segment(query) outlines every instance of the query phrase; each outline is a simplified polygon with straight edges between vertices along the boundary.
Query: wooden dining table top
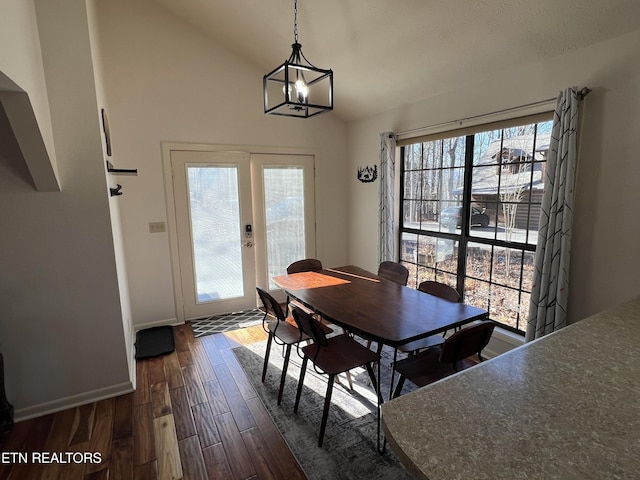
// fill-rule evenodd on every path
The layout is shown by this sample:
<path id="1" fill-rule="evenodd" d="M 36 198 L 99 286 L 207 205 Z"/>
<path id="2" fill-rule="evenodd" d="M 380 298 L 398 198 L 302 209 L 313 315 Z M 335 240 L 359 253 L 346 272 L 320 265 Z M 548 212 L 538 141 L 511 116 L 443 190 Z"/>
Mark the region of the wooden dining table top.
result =
<path id="1" fill-rule="evenodd" d="M 363 337 L 394 347 L 488 317 L 488 311 L 462 303 L 454 303 L 384 279 L 357 266 L 349 265 L 335 268 L 325 269 L 319 272 L 305 272 L 274 277 L 274 282 L 296 300 L 328 320 Z"/>

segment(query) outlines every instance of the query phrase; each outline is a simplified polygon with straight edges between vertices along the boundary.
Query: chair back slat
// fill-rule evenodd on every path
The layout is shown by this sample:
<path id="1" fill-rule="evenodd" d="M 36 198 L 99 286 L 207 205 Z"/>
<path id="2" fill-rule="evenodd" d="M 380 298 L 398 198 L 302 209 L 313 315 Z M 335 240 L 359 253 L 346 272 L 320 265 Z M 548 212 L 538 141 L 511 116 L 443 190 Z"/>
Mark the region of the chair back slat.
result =
<path id="1" fill-rule="evenodd" d="M 488 320 L 462 329 L 454 334 L 445 341 L 440 356 L 440 362 L 454 364 L 475 354 L 479 354 L 486 347 L 489 342 L 494 329 L 495 325 L 492 321 Z"/>
<path id="2" fill-rule="evenodd" d="M 408 269 L 403 265 L 399 263 L 390 261 L 383 261 L 379 266 L 378 272 L 378 276 L 390 281 L 397 283 L 401 285 L 406 286 L 407 284 L 409 273 Z"/>
<path id="3" fill-rule="evenodd" d="M 455 303 L 459 302 L 461 298 L 457 290 L 450 286 L 443 283 L 438 282 L 434 281 L 424 281 L 419 284 L 418 289 L 421 291 Z"/>
<path id="4" fill-rule="evenodd" d="M 310 314 L 296 307 L 295 306 L 292 310 L 294 320 L 302 332 L 314 340 L 314 343 L 319 346 L 325 346 L 329 344 L 322 324 Z"/>
<path id="5" fill-rule="evenodd" d="M 290 264 L 287 268 L 287 274 L 291 274 L 305 272 L 317 272 L 322 270 L 323 268 L 322 264 L 320 260 L 310 258 L 296 261 Z"/>

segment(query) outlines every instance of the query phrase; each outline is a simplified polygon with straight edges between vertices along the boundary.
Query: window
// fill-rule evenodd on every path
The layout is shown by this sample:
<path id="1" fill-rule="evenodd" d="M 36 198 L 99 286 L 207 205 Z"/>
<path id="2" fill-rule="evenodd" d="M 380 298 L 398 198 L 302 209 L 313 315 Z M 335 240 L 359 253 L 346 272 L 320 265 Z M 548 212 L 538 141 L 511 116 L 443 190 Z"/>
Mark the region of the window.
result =
<path id="1" fill-rule="evenodd" d="M 551 113 L 490 126 L 400 142 L 402 155 L 401 172 L 401 223 L 400 228 L 401 262 L 410 269 L 409 285 L 415 287 L 424 280 L 436 280 L 457 288 L 466 303 L 488 310 L 490 318 L 512 331 L 524 334 L 532 282 L 538 226 L 551 128 Z"/>

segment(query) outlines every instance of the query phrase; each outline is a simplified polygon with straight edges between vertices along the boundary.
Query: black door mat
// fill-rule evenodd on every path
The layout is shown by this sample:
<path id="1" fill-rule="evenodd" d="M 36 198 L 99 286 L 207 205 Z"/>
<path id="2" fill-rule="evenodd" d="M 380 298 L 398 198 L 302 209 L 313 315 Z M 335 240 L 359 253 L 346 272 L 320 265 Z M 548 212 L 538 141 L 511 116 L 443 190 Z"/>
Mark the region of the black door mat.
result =
<path id="1" fill-rule="evenodd" d="M 166 354 L 173 352 L 175 348 L 175 344 L 174 340 L 173 331 L 171 326 L 161 326 L 138 331 L 136 335 L 136 341 L 135 345 L 136 349 L 135 359 L 149 358 Z"/>

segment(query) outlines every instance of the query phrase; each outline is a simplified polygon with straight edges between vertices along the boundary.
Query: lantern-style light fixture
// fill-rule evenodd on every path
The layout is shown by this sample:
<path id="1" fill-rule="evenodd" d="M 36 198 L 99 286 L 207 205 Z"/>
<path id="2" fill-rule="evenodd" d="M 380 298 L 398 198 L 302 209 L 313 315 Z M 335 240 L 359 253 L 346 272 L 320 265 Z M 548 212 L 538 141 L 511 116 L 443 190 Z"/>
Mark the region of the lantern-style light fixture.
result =
<path id="1" fill-rule="evenodd" d="M 294 0 L 294 39 L 291 56 L 281 65 L 263 77 L 264 110 L 265 114 L 308 118 L 333 109 L 333 71 L 316 67 L 308 61 L 302 52 L 302 47 L 298 40 L 297 17 L 297 0 Z"/>

